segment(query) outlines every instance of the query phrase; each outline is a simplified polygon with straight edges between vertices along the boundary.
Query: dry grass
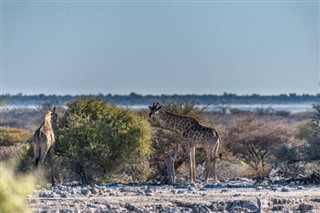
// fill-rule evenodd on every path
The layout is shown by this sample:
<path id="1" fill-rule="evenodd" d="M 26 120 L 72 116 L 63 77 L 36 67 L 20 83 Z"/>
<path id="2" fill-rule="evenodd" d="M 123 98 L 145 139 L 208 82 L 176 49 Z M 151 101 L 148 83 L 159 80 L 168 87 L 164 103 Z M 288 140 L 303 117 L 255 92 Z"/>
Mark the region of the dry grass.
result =
<path id="1" fill-rule="evenodd" d="M 26 141 L 30 135 L 30 131 L 23 129 L 16 128 L 10 127 L 3 127 L 3 125 L 0 129 L 1 134 L 0 135 L 0 146 L 9 146 Z"/>
<path id="2" fill-rule="evenodd" d="M 0 146 L 0 161 L 9 161 L 17 158 L 21 152 L 24 145 L 25 144 L 19 143 L 18 144 L 7 146 Z"/>

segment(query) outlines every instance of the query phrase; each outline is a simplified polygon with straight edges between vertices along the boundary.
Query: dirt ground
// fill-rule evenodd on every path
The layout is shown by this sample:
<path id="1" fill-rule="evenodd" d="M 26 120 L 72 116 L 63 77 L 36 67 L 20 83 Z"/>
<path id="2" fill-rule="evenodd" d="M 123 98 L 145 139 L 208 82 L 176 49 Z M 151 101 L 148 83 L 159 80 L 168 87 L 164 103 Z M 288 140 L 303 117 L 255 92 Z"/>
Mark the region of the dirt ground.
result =
<path id="1" fill-rule="evenodd" d="M 260 212 L 254 210 L 259 208 L 264 212 L 320 212 L 320 186 L 235 186 L 195 185 L 178 185 L 174 186 L 162 185 L 158 186 L 152 185 L 114 185 L 79 187 L 59 187 L 52 189 L 40 189 L 34 194 L 28 198 L 28 205 L 36 212 L 51 212 L 51 210 L 60 210 L 60 212 L 75 212 L 80 209 L 86 212 L 127 212 L 120 209 L 127 209 L 130 203 L 131 212 L 157 212 L 154 207 L 153 209 L 149 206 L 161 206 L 162 210 L 170 209 L 166 212 L 176 209 L 178 210 L 173 212 L 202 212 L 195 210 L 194 206 L 206 207 L 208 211 L 201 211 L 205 212 Z M 103 211 L 103 205 L 113 206 L 113 210 L 109 211 Z M 235 207 L 242 207 L 248 210 L 234 211 Z"/>

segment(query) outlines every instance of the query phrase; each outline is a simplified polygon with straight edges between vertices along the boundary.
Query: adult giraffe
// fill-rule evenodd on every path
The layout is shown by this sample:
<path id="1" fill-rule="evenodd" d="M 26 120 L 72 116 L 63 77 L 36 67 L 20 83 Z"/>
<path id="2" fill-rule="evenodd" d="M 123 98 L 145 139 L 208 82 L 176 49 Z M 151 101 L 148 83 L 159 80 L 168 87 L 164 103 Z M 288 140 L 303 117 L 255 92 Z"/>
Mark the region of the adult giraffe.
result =
<path id="1" fill-rule="evenodd" d="M 55 145 L 55 139 L 54 132 L 52 128 L 52 121 L 56 122 L 58 116 L 55 111 L 55 108 L 51 109 L 50 109 L 45 113 L 44 117 L 44 120 L 41 126 L 35 131 L 34 136 L 34 140 L 32 144 L 34 155 L 35 166 L 38 167 L 39 163 L 44 166 L 47 154 L 49 154 L 49 164 L 51 172 L 51 182 L 53 186 L 54 184 L 54 178 L 53 169 L 52 158 L 54 153 Z"/>
<path id="2" fill-rule="evenodd" d="M 208 178 L 211 174 L 213 175 L 214 183 L 217 181 L 216 166 L 216 162 L 220 141 L 220 137 L 217 131 L 213 128 L 208 127 L 201 124 L 193 117 L 185 116 L 178 115 L 167 111 L 163 109 L 159 103 L 153 103 L 153 105 L 149 107 L 150 111 L 149 116 L 151 117 L 157 113 L 160 117 L 162 121 L 164 121 L 169 128 L 176 131 L 180 133 L 184 139 L 184 143 L 189 153 L 189 170 L 190 182 L 193 183 L 196 181 L 196 169 L 195 152 L 196 148 L 202 148 L 206 151 L 207 157 L 207 161 L 205 175 L 205 181 L 207 184 Z"/>

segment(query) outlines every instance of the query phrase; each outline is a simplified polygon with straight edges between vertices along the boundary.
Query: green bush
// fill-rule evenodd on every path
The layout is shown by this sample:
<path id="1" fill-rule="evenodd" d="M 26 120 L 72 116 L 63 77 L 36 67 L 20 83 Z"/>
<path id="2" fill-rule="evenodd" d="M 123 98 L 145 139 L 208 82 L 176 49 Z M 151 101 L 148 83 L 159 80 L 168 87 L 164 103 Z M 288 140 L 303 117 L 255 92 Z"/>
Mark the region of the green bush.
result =
<path id="1" fill-rule="evenodd" d="M 319 125 L 318 125 L 312 121 L 309 121 L 299 126 L 299 130 L 297 136 L 298 138 L 306 141 L 307 143 L 304 147 L 302 159 L 307 160 L 305 161 L 320 160 L 320 129 Z"/>
<path id="2" fill-rule="evenodd" d="M 297 135 L 298 138 L 306 141 L 307 143 L 308 144 L 304 147 L 303 154 L 304 154 L 303 159 L 306 161 L 315 161 L 320 160 L 320 104 L 314 104 L 313 107 L 313 118 L 305 123 L 299 126 L 299 131 Z"/>
<path id="3" fill-rule="evenodd" d="M 60 121 L 57 133 L 57 154 L 67 159 L 72 170 L 80 176 L 83 183 L 99 182 L 104 181 L 116 176 L 121 178 L 121 175 L 128 175 L 140 180 L 146 177 L 148 170 L 147 158 L 150 153 L 151 130 L 148 122 L 134 112 L 114 105 L 109 105 L 105 102 L 96 98 L 80 98 L 69 104 L 66 112 Z"/>
<path id="4" fill-rule="evenodd" d="M 34 187 L 34 177 L 28 175 L 20 176 L 15 173 L 12 165 L 5 165 L 4 163 L 0 163 L 1 164 L 0 183 L 0 212 L 6 213 L 7 212 L 32 212 L 30 208 L 26 206 L 26 201 L 25 199 L 27 194 L 31 192 Z"/>

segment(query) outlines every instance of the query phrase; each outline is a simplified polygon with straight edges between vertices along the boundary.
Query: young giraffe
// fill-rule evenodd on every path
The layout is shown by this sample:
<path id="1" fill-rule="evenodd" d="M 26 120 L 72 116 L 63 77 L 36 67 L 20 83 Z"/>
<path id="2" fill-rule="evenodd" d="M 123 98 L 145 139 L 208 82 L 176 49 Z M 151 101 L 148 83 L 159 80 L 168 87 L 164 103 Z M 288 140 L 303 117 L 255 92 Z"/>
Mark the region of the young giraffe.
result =
<path id="1" fill-rule="evenodd" d="M 35 131 L 34 136 L 34 140 L 32 145 L 34 154 L 35 165 L 37 168 L 40 161 L 40 164 L 44 165 L 47 154 L 49 153 L 49 164 L 51 168 L 51 172 L 52 170 L 52 159 L 54 152 L 55 144 L 55 140 L 54 131 L 53 131 L 51 122 L 53 121 L 56 122 L 58 116 L 55 112 L 55 108 L 53 108 L 53 110 L 49 109 L 46 113 L 44 117 L 44 121 L 40 127 Z M 53 174 L 52 172 L 51 175 L 51 181 L 54 186 Z"/>
<path id="2" fill-rule="evenodd" d="M 217 181 L 216 168 L 216 160 L 218 152 L 219 147 L 220 139 L 218 132 L 213 128 L 207 127 L 200 124 L 195 118 L 187 116 L 181 116 L 164 110 L 159 103 L 153 103 L 153 106 L 149 106 L 150 111 L 149 116 L 151 117 L 155 114 L 159 114 L 161 120 L 165 122 L 168 127 L 172 129 L 181 133 L 185 141 L 185 145 L 189 153 L 189 170 L 190 182 L 193 183 L 196 181 L 196 172 L 195 149 L 198 148 L 204 148 L 206 152 L 207 156 L 207 165 L 205 173 L 205 181 L 207 184 L 208 178 L 212 173 L 214 181 L 215 182 Z"/>

